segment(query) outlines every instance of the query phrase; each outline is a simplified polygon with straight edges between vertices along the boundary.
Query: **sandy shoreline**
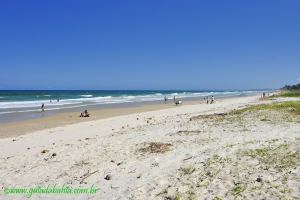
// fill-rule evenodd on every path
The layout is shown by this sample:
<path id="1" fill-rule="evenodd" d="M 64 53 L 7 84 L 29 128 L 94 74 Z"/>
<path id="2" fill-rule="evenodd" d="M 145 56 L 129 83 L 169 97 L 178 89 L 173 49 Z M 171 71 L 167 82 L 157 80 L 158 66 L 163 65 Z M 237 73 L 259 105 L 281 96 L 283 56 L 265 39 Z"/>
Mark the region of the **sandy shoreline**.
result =
<path id="1" fill-rule="evenodd" d="M 300 126 L 294 118 L 284 117 L 271 113 L 253 113 L 237 116 L 225 116 L 224 113 L 251 105 L 265 103 L 259 100 L 258 96 L 252 97 L 241 97 L 221 100 L 211 105 L 202 104 L 186 105 L 171 108 L 135 113 L 45 129 L 12 138 L 0 138 L 0 184 L 3 189 L 9 187 L 28 187 L 66 184 L 75 187 L 89 187 L 93 184 L 99 189 L 95 195 L 51 195 L 33 195 L 32 199 L 186 199 L 281 199 L 285 196 L 289 199 L 297 199 L 300 193 L 299 188 L 299 166 L 285 169 L 270 168 L 266 169 L 263 160 L 251 157 L 252 150 L 266 148 L 265 152 L 275 164 L 286 158 L 282 153 L 299 152 L 299 134 Z M 11 198 L 23 199 L 22 195 L 15 195 Z M 293 160 L 288 162 L 288 167 L 293 164 Z M 0 193 L 5 199 L 9 196 Z M 279 153 L 272 157 L 274 151 Z M 269 153 L 268 148 L 274 149 Z"/>
<path id="2" fill-rule="evenodd" d="M 159 110 L 165 109 L 172 108 L 176 107 L 171 99 L 166 105 L 160 101 L 151 102 L 140 104 L 125 105 L 121 105 L 116 107 L 105 108 L 101 108 L 89 110 L 91 117 L 87 118 L 79 118 L 79 111 L 75 112 L 64 112 L 36 119 L 30 119 L 13 122 L 0 123 L 0 138 L 14 137 L 25 134 L 45 129 L 53 128 L 61 126 L 83 122 L 90 121 L 124 115 L 143 112 Z M 184 105 L 206 104 L 204 100 L 196 99 L 184 99 Z M 226 99 L 235 97 L 226 97 Z M 221 100 L 225 98 L 223 98 L 218 100 Z"/>

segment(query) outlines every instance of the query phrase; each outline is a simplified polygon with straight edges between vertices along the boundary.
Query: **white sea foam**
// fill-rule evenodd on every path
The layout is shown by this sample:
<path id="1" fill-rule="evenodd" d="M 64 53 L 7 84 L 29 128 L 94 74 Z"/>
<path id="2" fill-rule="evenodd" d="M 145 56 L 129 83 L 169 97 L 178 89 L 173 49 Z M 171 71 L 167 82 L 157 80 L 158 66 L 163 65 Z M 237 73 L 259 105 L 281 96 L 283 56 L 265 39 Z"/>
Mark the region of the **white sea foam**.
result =
<path id="1" fill-rule="evenodd" d="M 82 97 L 93 97 L 93 95 L 79 95 Z"/>
<path id="2" fill-rule="evenodd" d="M 0 107 L 1 109 L 16 108 L 29 108 L 40 107 L 43 103 L 46 106 L 61 106 L 69 104 L 75 104 L 71 102 L 52 102 L 52 103 L 47 100 L 48 101 L 43 100 L 39 100 L 37 101 L 27 101 L 9 102 L 0 102 Z"/>
<path id="3" fill-rule="evenodd" d="M 127 99 L 133 99 L 137 97 L 138 96 L 122 96 L 122 98 Z"/>

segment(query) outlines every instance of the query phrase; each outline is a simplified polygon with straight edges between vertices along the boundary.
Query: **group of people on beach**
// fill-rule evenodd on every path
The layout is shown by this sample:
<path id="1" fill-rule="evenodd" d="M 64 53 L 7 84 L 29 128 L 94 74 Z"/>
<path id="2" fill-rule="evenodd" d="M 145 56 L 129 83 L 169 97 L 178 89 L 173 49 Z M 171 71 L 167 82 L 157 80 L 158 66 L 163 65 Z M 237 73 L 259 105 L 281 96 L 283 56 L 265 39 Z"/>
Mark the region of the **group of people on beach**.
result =
<path id="1" fill-rule="evenodd" d="M 84 110 L 84 112 L 80 113 L 80 117 L 90 117 L 90 115 L 87 110 Z M 41 111 L 44 112 L 45 112 L 45 105 L 43 102 L 41 106 Z M 58 102 L 61 100 L 57 99 L 57 103 Z M 50 100 L 50 103 L 52 103 L 52 100 Z"/>
<path id="2" fill-rule="evenodd" d="M 173 98 L 175 105 L 183 104 L 182 103 L 182 101 L 176 99 L 176 96 L 173 97 Z M 166 105 L 168 101 L 168 97 L 166 96 L 165 95 L 164 100 L 164 101 Z"/>
<path id="3" fill-rule="evenodd" d="M 210 103 L 211 104 L 215 103 L 215 100 L 214 96 L 211 96 L 210 99 L 208 95 L 207 97 L 204 97 L 204 100 L 206 100 L 206 103 L 209 104 Z"/>
<path id="4" fill-rule="evenodd" d="M 61 100 L 58 99 L 55 101 L 59 102 Z M 50 98 L 50 103 L 52 103 L 52 100 Z"/>
<path id="5" fill-rule="evenodd" d="M 267 93 L 263 92 L 261 98 L 263 99 L 269 97 L 271 95 L 269 93 L 265 94 Z"/>
<path id="6" fill-rule="evenodd" d="M 44 102 L 41 106 L 41 109 L 43 113 L 45 110 L 45 105 Z M 59 99 L 55 100 L 58 102 L 61 100 Z M 50 103 L 52 103 L 52 100 L 50 98 Z"/>
<path id="7" fill-rule="evenodd" d="M 164 98 L 165 105 L 167 103 L 168 99 L 168 97 L 166 95 Z M 176 96 L 173 97 L 175 103 L 176 100 Z"/>
<path id="8" fill-rule="evenodd" d="M 205 99 L 208 105 L 209 103 L 212 104 L 215 102 L 214 96 L 210 96 L 212 97 L 210 99 L 209 96 L 205 97 L 204 96 L 204 101 Z M 80 117 L 89 117 L 90 115 L 86 109 L 85 111 L 80 114 Z M 176 96 L 173 97 L 173 98 L 175 105 L 183 104 L 182 103 L 182 101 L 176 99 Z M 41 109 L 43 113 L 45 110 L 45 105 L 44 102 L 41 106 Z M 164 101 L 166 105 L 168 101 L 168 97 L 166 96 L 165 95 L 164 100 Z M 57 102 L 59 102 L 59 99 L 57 99 Z M 266 94 L 262 95 L 265 96 L 265 95 Z M 50 102 L 52 102 L 51 99 Z"/>
<path id="9" fill-rule="evenodd" d="M 204 97 L 204 101 L 205 99 L 207 104 L 211 104 L 215 103 L 215 99 L 214 96 L 209 96 L 211 97 L 208 96 L 206 97 Z M 173 97 L 173 98 L 175 105 L 182 104 L 182 102 L 178 100 L 176 100 L 176 96 Z M 164 98 L 164 102 L 166 105 L 168 101 L 168 97 L 166 95 Z"/>

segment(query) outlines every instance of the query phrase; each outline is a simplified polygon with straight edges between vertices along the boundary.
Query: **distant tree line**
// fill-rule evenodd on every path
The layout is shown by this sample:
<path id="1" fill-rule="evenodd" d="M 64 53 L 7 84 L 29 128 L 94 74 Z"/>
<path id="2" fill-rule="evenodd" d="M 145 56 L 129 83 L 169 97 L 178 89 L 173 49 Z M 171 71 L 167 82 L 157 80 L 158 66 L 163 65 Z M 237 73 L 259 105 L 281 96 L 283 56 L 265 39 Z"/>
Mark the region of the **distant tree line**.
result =
<path id="1" fill-rule="evenodd" d="M 280 89 L 287 90 L 296 90 L 300 89 L 300 83 L 293 85 L 287 85 Z"/>

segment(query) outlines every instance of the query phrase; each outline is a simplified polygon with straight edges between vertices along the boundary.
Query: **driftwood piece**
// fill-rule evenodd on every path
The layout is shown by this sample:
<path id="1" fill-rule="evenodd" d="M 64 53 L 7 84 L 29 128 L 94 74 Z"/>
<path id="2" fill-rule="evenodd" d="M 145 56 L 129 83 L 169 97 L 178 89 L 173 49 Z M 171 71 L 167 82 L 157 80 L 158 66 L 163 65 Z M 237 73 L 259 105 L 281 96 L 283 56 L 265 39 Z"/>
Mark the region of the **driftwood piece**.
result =
<path id="1" fill-rule="evenodd" d="M 80 178 L 82 178 L 80 182 L 80 184 L 84 183 L 84 180 L 91 176 L 92 175 L 98 172 L 100 170 L 97 170 L 93 172 L 90 173 L 88 169 L 88 172 L 81 176 Z"/>

